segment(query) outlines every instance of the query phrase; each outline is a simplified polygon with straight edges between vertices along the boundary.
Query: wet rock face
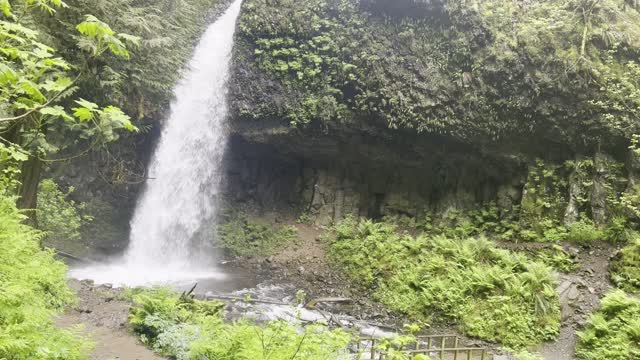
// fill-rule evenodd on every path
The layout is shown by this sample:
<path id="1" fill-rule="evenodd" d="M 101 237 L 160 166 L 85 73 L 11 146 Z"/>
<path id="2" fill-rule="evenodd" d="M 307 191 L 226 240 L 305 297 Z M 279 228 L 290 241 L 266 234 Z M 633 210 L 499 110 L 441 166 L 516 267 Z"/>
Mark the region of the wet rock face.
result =
<path id="1" fill-rule="evenodd" d="M 507 161 L 483 154 L 462 144 L 449 143 L 441 139 L 412 137 L 403 138 L 404 142 L 360 133 L 316 133 L 303 135 L 274 127 L 261 130 L 236 128 L 227 153 L 227 192 L 233 201 L 247 201 L 271 208 L 281 206 L 292 206 L 310 215 L 316 224 L 326 224 L 349 215 L 379 218 L 388 215 L 422 216 L 427 212 L 443 214 L 453 209 L 469 209 L 479 204 L 498 199 L 505 208 L 519 203 L 522 185 L 521 166 L 517 161 Z"/>

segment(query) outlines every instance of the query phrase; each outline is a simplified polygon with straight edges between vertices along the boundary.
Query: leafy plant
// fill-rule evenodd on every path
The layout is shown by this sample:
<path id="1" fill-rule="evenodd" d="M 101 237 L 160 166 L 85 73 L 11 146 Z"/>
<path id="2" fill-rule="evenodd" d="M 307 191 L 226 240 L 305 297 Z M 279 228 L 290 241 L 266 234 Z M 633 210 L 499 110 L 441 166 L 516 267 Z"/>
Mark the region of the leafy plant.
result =
<path id="1" fill-rule="evenodd" d="M 554 245 L 549 248 L 547 248 L 536 251 L 534 257 L 538 260 L 559 271 L 567 273 L 571 272 L 579 268 L 579 264 L 575 256 L 565 251 L 563 247 L 558 245 Z"/>
<path id="2" fill-rule="evenodd" d="M 275 227 L 259 223 L 253 221 L 244 213 L 233 213 L 226 222 L 219 226 L 217 242 L 220 246 L 234 255 L 242 256 L 255 255 L 270 255 L 293 241 L 297 238 L 297 229 L 292 226 Z"/>
<path id="3" fill-rule="evenodd" d="M 80 239 L 80 231 L 81 227 L 86 225 L 92 220 L 91 216 L 83 215 L 85 207 L 85 203 L 77 203 L 68 197 L 76 190 L 73 187 L 69 188 L 66 193 L 61 191 L 58 185 L 51 179 L 46 179 L 40 182 L 38 194 L 38 204 L 37 208 L 38 228 L 46 233 L 44 241 L 49 245 L 60 246 L 61 250 L 65 250 L 69 251 L 77 247 Z"/>
<path id="4" fill-rule="evenodd" d="M 576 349 L 576 355 L 582 360 L 626 360 L 640 357 L 640 309 L 640 300 L 627 295 L 621 290 L 616 290 L 603 297 L 599 310 L 590 316 L 586 329 L 578 334 L 579 339 Z"/>
<path id="5" fill-rule="evenodd" d="M 610 266 L 611 270 L 611 279 L 618 287 L 627 291 L 635 293 L 640 293 L 640 238 L 636 238 L 631 244 L 621 250 L 612 261 Z"/>
<path id="6" fill-rule="evenodd" d="M 136 131 L 128 116 L 118 108 L 113 106 L 101 107 L 94 103 L 81 98 L 70 99 L 78 89 L 78 80 L 101 55 L 109 53 L 117 57 L 125 57 L 129 55 L 126 45 L 134 45 L 137 41 L 136 37 L 125 34 L 117 34 L 110 27 L 93 16 L 89 16 L 77 26 L 79 46 L 84 52 L 83 62 L 76 68 L 56 53 L 55 49 L 41 42 L 41 35 L 36 29 L 28 27 L 35 22 L 32 10 L 36 8 L 44 9 L 50 14 L 67 5 L 63 1 L 24 0 L 17 2 L 19 6 L 13 6 L 7 1 L 3 2 L 3 15 L 0 21 L 0 46 L 3 50 L 0 54 L 0 84 L 3 90 L 0 94 L 0 130 L 10 135 L 2 138 L 3 145 L 28 155 L 22 166 L 29 170 L 21 181 L 19 202 L 21 208 L 36 209 L 36 194 L 43 161 L 54 161 L 62 159 L 50 159 L 51 155 L 83 143 L 86 148 L 81 154 L 117 139 L 119 130 Z M 67 109 L 74 105 L 72 114 Z"/>
<path id="7" fill-rule="evenodd" d="M 0 283 L 2 287 L 0 294 L 0 358 L 12 360 L 25 359 L 48 360 L 58 359 L 63 360 L 73 360 L 86 359 L 90 345 L 78 329 L 72 330 L 60 329 L 53 324 L 54 317 L 61 312 L 63 308 L 74 301 L 73 293 L 66 285 L 66 266 L 54 259 L 54 254 L 50 251 L 41 249 L 39 244 L 43 233 L 23 224 L 25 217 L 15 208 L 14 199 L 0 196 Z"/>
<path id="8" fill-rule="evenodd" d="M 587 246 L 598 240 L 602 240 L 604 237 L 603 233 L 592 221 L 583 219 L 574 223 L 573 223 L 568 226 L 567 240 L 573 242 L 586 246 Z"/>
<path id="9" fill-rule="evenodd" d="M 555 290 L 555 279 L 550 268 L 541 263 L 530 261 L 526 256 L 497 248 L 487 239 L 468 239 L 423 235 L 415 237 L 397 232 L 394 226 L 367 220 L 359 221 L 349 218 L 335 225 L 335 237 L 331 244 L 330 254 L 332 259 L 343 267 L 349 276 L 363 286 L 372 289 L 375 297 L 391 309 L 428 321 L 434 313 L 456 321 L 462 331 L 470 335 L 494 341 L 499 341 L 512 348 L 520 348 L 554 338 L 559 329 L 560 318 L 558 296 Z"/>
<path id="10" fill-rule="evenodd" d="M 220 303 L 185 299 L 165 289 L 157 289 L 148 291 L 135 291 L 131 295 L 138 306 L 131 310 L 130 323 L 136 333 L 140 335 L 143 341 L 161 354 L 179 359 L 310 359 L 320 360 L 333 359 L 348 359 L 346 348 L 351 336 L 339 330 L 330 331 L 323 326 L 313 325 L 307 326 L 302 330 L 285 321 L 272 321 L 260 326 L 244 320 L 233 323 L 224 323 Z M 214 313 L 203 309 L 217 309 Z"/>

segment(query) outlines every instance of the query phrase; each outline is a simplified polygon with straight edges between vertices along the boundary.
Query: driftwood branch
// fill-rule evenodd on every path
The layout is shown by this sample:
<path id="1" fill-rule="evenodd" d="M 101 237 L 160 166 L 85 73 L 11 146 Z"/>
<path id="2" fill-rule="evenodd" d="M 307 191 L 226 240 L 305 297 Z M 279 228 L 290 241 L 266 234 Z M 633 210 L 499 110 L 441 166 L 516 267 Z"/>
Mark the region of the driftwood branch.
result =
<path id="1" fill-rule="evenodd" d="M 241 297 L 224 295 L 209 295 L 205 298 L 208 300 L 218 300 L 235 301 L 239 301 L 249 303 L 261 303 L 277 305 L 283 305 L 288 306 L 293 304 L 280 302 L 269 300 L 253 299 L 249 299 Z"/>

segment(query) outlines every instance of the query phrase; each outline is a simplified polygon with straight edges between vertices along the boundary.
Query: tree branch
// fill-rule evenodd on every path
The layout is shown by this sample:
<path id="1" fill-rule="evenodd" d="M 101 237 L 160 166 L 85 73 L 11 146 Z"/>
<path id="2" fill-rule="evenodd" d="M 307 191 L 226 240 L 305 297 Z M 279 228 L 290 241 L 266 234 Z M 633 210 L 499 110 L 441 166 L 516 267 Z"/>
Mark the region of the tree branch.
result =
<path id="1" fill-rule="evenodd" d="M 75 78 L 70 85 L 56 94 L 50 99 L 45 103 L 36 107 L 31 109 L 25 113 L 14 117 L 4 118 L 0 118 L 0 123 L 5 122 L 10 122 L 19 120 L 24 118 L 52 104 L 56 100 L 64 93 L 73 87 L 79 79 L 82 74 L 81 71 Z"/>

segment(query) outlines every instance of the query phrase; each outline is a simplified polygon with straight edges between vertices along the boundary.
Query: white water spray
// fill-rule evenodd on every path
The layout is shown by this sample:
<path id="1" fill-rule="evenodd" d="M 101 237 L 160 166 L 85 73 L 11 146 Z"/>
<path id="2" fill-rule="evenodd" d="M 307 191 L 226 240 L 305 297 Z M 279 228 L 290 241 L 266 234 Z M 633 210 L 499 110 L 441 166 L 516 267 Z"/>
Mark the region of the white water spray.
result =
<path id="1" fill-rule="evenodd" d="M 108 282 L 120 285 L 124 284 L 132 286 L 166 283 L 177 283 L 221 276 L 206 265 L 196 245 L 198 235 L 214 221 L 222 174 L 222 158 L 226 144 L 225 120 L 227 116 L 227 84 L 236 20 L 240 12 L 241 0 L 236 0 L 222 16 L 208 28 L 197 46 L 183 78 L 174 90 L 175 99 L 171 106 L 171 112 L 152 159 L 146 188 L 139 201 L 131 224 L 130 245 L 123 259 L 113 264 L 74 269 L 69 273 L 73 277 L 83 279 L 88 278 L 100 283 Z"/>

